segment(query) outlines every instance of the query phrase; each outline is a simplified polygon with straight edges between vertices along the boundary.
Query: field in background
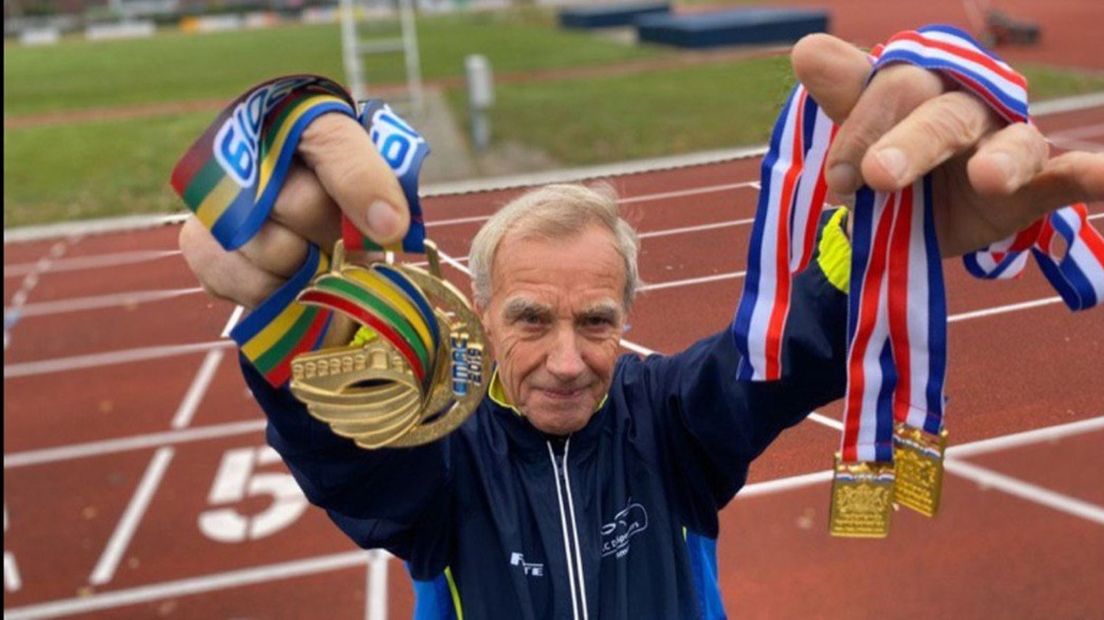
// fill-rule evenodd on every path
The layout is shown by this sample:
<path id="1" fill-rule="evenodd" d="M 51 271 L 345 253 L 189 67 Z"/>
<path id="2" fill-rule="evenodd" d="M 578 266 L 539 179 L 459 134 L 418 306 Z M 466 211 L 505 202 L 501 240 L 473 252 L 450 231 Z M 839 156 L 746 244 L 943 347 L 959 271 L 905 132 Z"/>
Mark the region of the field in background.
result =
<path id="1" fill-rule="evenodd" d="M 167 186 L 170 167 L 221 106 L 248 85 L 274 75 L 298 72 L 318 73 L 343 79 L 337 26 L 291 25 L 272 29 L 191 35 L 168 31 L 152 39 L 93 43 L 74 40 L 43 48 L 9 46 L 5 49 L 4 218 L 7 227 L 127 214 L 166 212 L 182 208 Z M 495 140 L 542 153 L 550 164 L 564 166 L 606 162 L 762 143 L 792 81 L 785 57 L 734 60 L 731 53 L 690 55 L 663 48 L 632 46 L 608 37 L 560 31 L 549 13 L 531 10 L 421 18 L 418 24 L 423 73 L 430 86 L 444 91 L 454 118 L 463 123 L 467 113 L 461 61 L 471 52 L 487 55 L 496 73 L 498 102 L 491 116 Z M 1018 67 L 1030 76 L 1033 100 L 1104 90 L 1104 75 L 1029 65 Z M 367 73 L 372 84 L 395 83 L 403 78 L 398 57 L 380 57 Z M 89 110 L 118 117 L 89 120 Z"/>

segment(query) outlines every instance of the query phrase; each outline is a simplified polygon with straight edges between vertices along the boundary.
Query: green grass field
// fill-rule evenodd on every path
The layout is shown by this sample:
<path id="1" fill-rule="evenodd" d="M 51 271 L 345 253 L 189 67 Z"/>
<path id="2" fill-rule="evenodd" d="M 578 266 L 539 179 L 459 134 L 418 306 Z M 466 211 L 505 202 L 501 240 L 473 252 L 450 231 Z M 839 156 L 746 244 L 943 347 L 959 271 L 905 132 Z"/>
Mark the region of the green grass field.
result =
<path id="1" fill-rule="evenodd" d="M 277 75 L 301 72 L 323 74 L 344 81 L 339 32 L 337 25 L 290 25 L 266 30 L 195 34 L 167 31 L 151 39 L 102 42 L 71 40 L 50 47 L 7 46 L 4 55 L 4 113 L 6 117 L 50 111 L 200 99 L 230 99 L 249 85 Z M 471 14 L 419 19 L 418 35 L 423 77 L 428 80 L 463 76 L 463 57 L 473 53 L 485 53 L 497 73 L 606 64 L 673 53 L 662 48 L 629 46 L 580 33 L 557 30 L 541 13 Z M 405 81 L 401 55 L 379 55 L 366 66 L 366 73 L 375 84 Z M 384 24 L 376 29 L 382 35 L 396 28 L 395 24 Z"/>
<path id="2" fill-rule="evenodd" d="M 492 120 L 496 140 L 516 142 L 544 152 L 563 166 L 613 161 L 762 143 L 792 82 L 786 58 L 708 64 L 631 74 L 498 84 Z M 230 99 L 251 84 L 280 73 L 313 72 L 342 78 L 336 26 L 289 26 L 276 29 L 200 35 L 169 33 L 147 40 L 94 43 L 73 40 L 48 48 L 5 47 L 5 121 L 34 113 L 190 100 Z M 134 213 L 166 212 L 183 208 L 167 186 L 172 165 L 213 116 L 214 112 L 167 114 L 124 120 L 64 123 L 4 130 L 4 222 L 6 227 Z M 631 47 L 605 38 L 560 31 L 545 14 L 530 11 L 521 13 L 462 15 L 419 20 L 423 73 L 428 80 L 461 76 L 463 56 L 477 52 L 488 56 L 497 75 L 567 67 L 616 65 L 633 60 L 669 57 L 678 52 L 664 49 Z M 1039 67 L 1020 67 L 1030 76 L 1033 100 L 1104 90 L 1104 78 Z M 396 58 L 384 58 L 368 74 L 377 83 L 403 79 Z M 445 92 L 457 119 L 466 118 L 466 100 L 462 87 Z"/>

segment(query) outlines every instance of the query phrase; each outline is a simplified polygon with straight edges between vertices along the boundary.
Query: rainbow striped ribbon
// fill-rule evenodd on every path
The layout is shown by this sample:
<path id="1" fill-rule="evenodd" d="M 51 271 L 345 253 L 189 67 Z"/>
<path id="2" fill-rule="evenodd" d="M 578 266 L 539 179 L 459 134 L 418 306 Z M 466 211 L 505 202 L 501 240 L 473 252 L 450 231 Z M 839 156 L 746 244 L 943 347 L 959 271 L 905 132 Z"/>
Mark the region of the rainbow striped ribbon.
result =
<path id="1" fill-rule="evenodd" d="M 239 346 L 242 353 L 273 387 L 280 386 L 290 378 L 290 362 L 299 354 L 318 349 L 332 320 L 332 312 L 295 302 L 296 296 L 317 276 L 329 270 L 329 259 L 312 243 L 306 260 L 297 273 L 232 329 L 231 337 Z"/>
<path id="2" fill-rule="evenodd" d="M 380 154 L 396 174 L 410 207 L 411 220 L 408 232 L 401 243 L 382 248 L 361 234 L 347 218 L 343 218 L 343 235 L 346 251 L 360 249 L 375 251 L 382 250 L 424 253 L 425 225 L 417 189 L 420 171 L 423 161 L 430 151 L 428 144 L 420 134 L 400 117 L 383 101 L 371 100 L 364 103 L 360 113 L 360 118 Z"/>
<path id="3" fill-rule="evenodd" d="M 258 233 L 268 216 L 283 185 L 294 154 L 305 128 L 323 113 L 338 112 L 358 119 L 366 127 L 374 144 L 399 179 L 411 210 L 411 226 L 402 241 L 384 249 L 395 251 L 424 252 L 425 227 L 417 190 L 421 165 L 430 148 L 422 137 L 381 101 L 368 101 L 358 116 L 353 98 L 338 84 L 321 76 L 297 75 L 271 79 L 252 88 L 227 106 L 175 166 L 170 184 L 225 249 L 234 251 Z M 290 378 L 290 362 L 297 354 L 318 348 L 332 319 L 332 311 L 321 306 L 298 303 L 295 297 L 316 277 L 329 269 L 328 257 L 312 244 L 306 261 L 290 280 L 232 330 L 231 337 L 240 345 L 243 355 L 276 387 Z M 357 241 L 351 248 L 381 249 L 355 232 Z M 412 359 L 426 361 L 411 348 Z M 343 226 L 352 228 L 345 219 Z"/>
<path id="4" fill-rule="evenodd" d="M 398 176 L 411 210 L 411 226 L 401 244 L 388 249 L 424 253 L 424 221 L 417 193 L 417 181 L 421 164 L 429 150 L 428 144 L 384 103 L 375 100 L 366 102 L 359 118 L 354 100 L 339 84 L 320 76 L 296 75 L 266 81 L 252 88 L 225 108 L 206 131 L 189 149 L 173 170 L 171 184 L 187 205 L 227 250 L 236 249 L 253 237 L 264 223 L 282 186 L 303 131 L 318 116 L 330 112 L 338 112 L 359 119 L 367 128 L 376 147 Z"/>
<path id="5" fill-rule="evenodd" d="M 849 314 L 848 382 L 841 453 L 843 462 L 893 462 L 893 425 L 895 420 L 935 435 L 942 430 L 946 360 L 946 305 L 939 252 L 934 228 L 930 178 L 925 178 L 894 194 L 877 193 L 865 188 L 856 193 Z M 783 108 L 762 167 L 760 202 L 752 232 L 745 289 L 730 329 L 743 356 L 737 378 L 744 380 L 775 380 L 782 377 L 782 348 L 792 276 L 806 265 L 812 247 L 802 223 L 816 220 L 823 206 L 823 157 L 836 131 L 799 84 Z M 987 53 L 966 34 L 947 26 L 931 26 L 895 35 L 884 47 L 873 51 L 874 72 L 891 63 L 905 62 L 943 73 L 985 101 L 1009 122 L 1027 122 L 1026 81 L 1005 64 Z M 1064 267 L 1054 266 L 1064 282 L 1079 282 L 1070 297 L 1088 299 L 1085 261 L 1078 261 L 1078 271 L 1070 267 L 1068 256 L 1096 256 L 1091 228 L 1062 216 L 1064 238 L 1073 239 Z M 1012 255 L 1030 247 L 1025 234 L 994 246 L 994 252 L 968 259 L 993 270 L 1009 271 L 1024 260 Z"/>

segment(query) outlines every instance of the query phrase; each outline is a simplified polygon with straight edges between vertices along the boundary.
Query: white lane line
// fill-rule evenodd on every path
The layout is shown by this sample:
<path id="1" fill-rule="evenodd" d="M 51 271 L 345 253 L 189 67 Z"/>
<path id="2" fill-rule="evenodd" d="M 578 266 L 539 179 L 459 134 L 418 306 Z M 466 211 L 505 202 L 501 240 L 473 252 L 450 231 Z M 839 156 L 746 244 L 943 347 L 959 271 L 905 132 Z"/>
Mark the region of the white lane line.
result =
<path id="1" fill-rule="evenodd" d="M 641 240 L 666 236 L 698 232 L 723 228 L 743 226 L 753 224 L 754 218 L 747 218 L 745 219 L 734 220 L 715 223 L 691 226 L 669 229 L 639 233 L 638 236 Z"/>
<path id="2" fill-rule="evenodd" d="M 360 566 L 370 560 L 362 550 L 192 578 L 83 597 L 66 599 L 5 610 L 5 617 L 14 620 L 36 620 L 90 612 L 170 598 L 244 586 Z M 793 490 L 831 481 L 833 472 L 829 470 L 815 472 L 750 484 L 741 489 L 736 499 L 748 498 Z M 1064 437 L 1078 433 L 1076 425 L 1092 422 L 1096 425 L 1104 423 L 1103 416 L 1092 420 L 1038 429 L 1012 435 L 1017 440 L 1004 446 L 992 445 L 991 451 L 1021 446 L 1041 441 L 1049 441 L 1060 431 Z M 985 445 L 1002 438 L 994 438 L 961 445 L 951 449 L 966 453 L 973 445 Z"/>
<path id="3" fill-rule="evenodd" d="M 1104 428 L 1104 416 L 1077 422 L 1035 429 L 1001 437 L 997 437 L 971 442 L 948 448 L 948 459 L 962 463 L 957 457 L 1001 451 L 1083 434 Z M 825 470 L 745 485 L 737 494 L 737 499 L 792 490 L 824 482 L 830 482 L 833 476 L 833 470 Z M 838 430 L 842 430 L 842 424 L 838 421 L 815 413 L 809 416 L 811 421 Z"/>
<path id="4" fill-rule="evenodd" d="M 348 552 L 197 577 L 86 596 L 60 600 L 3 610 L 6 620 L 37 620 L 91 612 L 226 589 L 270 582 L 365 565 L 369 556 L 362 550 Z"/>
<path id="5" fill-rule="evenodd" d="M 757 187 L 757 181 L 742 182 L 714 185 L 680 190 L 639 195 L 618 199 L 618 204 L 633 204 L 641 202 L 645 202 L 700 195 L 705 194 L 722 192 Z"/>
<path id="6" fill-rule="evenodd" d="M 1104 212 L 1096 214 L 1090 215 L 1087 218 L 1087 220 L 1091 221 L 1104 218 Z"/>
<path id="7" fill-rule="evenodd" d="M 826 482 L 831 482 L 834 474 L 833 470 L 826 470 L 811 473 L 798 475 L 761 482 L 745 485 L 737 494 L 736 499 L 741 499 L 788 491 Z"/>
<path id="8" fill-rule="evenodd" d="M 1104 416 L 1017 433 L 969 443 L 958 446 L 952 446 L 947 449 L 947 454 L 959 458 L 972 456 L 1011 449 L 1043 442 L 1054 442 L 1064 438 L 1104 430 Z"/>
<path id="9" fill-rule="evenodd" d="M 1032 115 L 1036 118 L 1097 107 L 1104 106 L 1104 92 L 1092 93 L 1045 101 L 1032 105 Z"/>
<path id="10" fill-rule="evenodd" d="M 150 261 L 180 255 L 180 250 L 151 250 L 147 251 L 135 251 L 74 257 L 56 261 L 50 269 L 54 272 L 60 272 L 81 270 L 124 265 Z M 4 278 L 14 277 L 28 273 L 34 269 L 35 263 L 20 263 L 18 264 L 4 266 Z"/>
<path id="11" fill-rule="evenodd" d="M 668 229 L 665 229 L 640 233 L 638 235 L 640 240 L 669 236 L 699 232 L 724 228 L 749 225 L 753 223 L 753 219 L 736 220 Z M 469 261 L 469 256 L 455 257 L 452 259 L 459 263 L 465 263 Z M 411 264 L 422 267 L 428 264 L 427 261 L 420 261 Z"/>
<path id="12" fill-rule="evenodd" d="M 30 293 L 37 285 L 42 274 L 51 269 L 54 264 L 67 250 L 72 240 L 66 239 L 55 243 L 51 246 L 46 255 L 34 263 L 21 282 L 20 287 L 13 295 L 9 309 L 5 307 L 3 333 L 3 348 L 6 352 L 11 342 L 11 332 L 23 315 L 23 311 Z"/>
<path id="13" fill-rule="evenodd" d="M 841 432 L 844 430 L 844 426 L 842 422 L 814 411 L 808 415 L 809 419 L 824 426 L 828 427 Z"/>
<path id="14" fill-rule="evenodd" d="M 661 192 L 627 197 L 618 199 L 619 204 L 632 204 L 722 192 L 748 188 L 758 188 L 758 181 L 722 184 L 667 192 Z M 491 214 L 474 216 L 445 219 L 427 222 L 427 228 L 436 228 L 464 224 L 483 222 L 490 218 Z"/>
<path id="15" fill-rule="evenodd" d="M 171 427 L 175 429 L 181 429 L 189 426 L 197 408 L 206 392 L 223 358 L 225 351 L 221 349 L 212 349 L 206 355 L 196 375 L 172 420 Z"/>
<path id="16" fill-rule="evenodd" d="M 248 421 L 198 427 L 185 430 L 169 431 L 48 448 L 11 453 L 3 455 L 3 466 L 5 470 L 71 460 L 109 455 L 118 453 L 208 440 L 261 432 L 265 429 L 266 424 L 265 420 L 248 420 Z"/>
<path id="17" fill-rule="evenodd" d="M 1045 134 L 1049 138 L 1058 138 L 1063 139 L 1068 138 L 1077 139 L 1104 135 L 1104 122 L 1099 124 L 1083 126 L 1066 130 L 1057 131 Z"/>
<path id="18" fill-rule="evenodd" d="M 1054 145 L 1067 150 L 1078 150 L 1092 152 L 1104 152 L 1104 144 L 1099 143 L 1067 138 L 1050 138 L 1049 142 Z"/>
<path id="19" fill-rule="evenodd" d="M 134 291 L 95 296 L 72 298 L 48 302 L 41 302 L 24 305 L 18 312 L 23 317 L 48 315 L 120 306 L 126 306 L 159 301 L 203 292 L 202 286 L 192 288 Z M 13 307 L 4 308 L 5 318 L 17 310 Z"/>
<path id="20" fill-rule="evenodd" d="M 628 340 L 622 339 L 620 343 L 622 347 L 640 355 L 647 356 L 657 354 L 657 351 L 648 348 Z"/>
<path id="21" fill-rule="evenodd" d="M 1035 308 L 1062 302 L 1060 297 L 1050 297 L 1040 299 L 994 307 L 973 311 L 960 313 L 948 316 L 948 323 L 956 322 L 991 316 Z"/>
<path id="22" fill-rule="evenodd" d="M 738 271 L 686 279 L 652 284 L 646 284 L 637 290 L 642 293 L 643 292 L 688 286 L 706 283 L 742 278 L 746 275 L 746 271 Z"/>
<path id="23" fill-rule="evenodd" d="M 89 578 L 89 583 L 93 585 L 102 585 L 110 582 L 113 578 L 118 565 L 134 534 L 141 519 L 144 515 L 155 492 L 174 453 L 173 448 L 163 447 L 155 453 L 136 491 Z"/>
<path id="24" fill-rule="evenodd" d="M 991 488 L 1064 513 L 1104 525 L 1104 507 L 1080 500 L 979 466 L 955 459 L 949 459 L 944 463 L 945 470 L 975 482 L 983 488 Z"/>
<path id="25" fill-rule="evenodd" d="M 222 332 L 220 334 L 220 338 L 229 338 L 234 327 L 238 324 L 245 309 L 243 306 L 239 305 L 235 307 L 223 328 Z"/>
<path id="26" fill-rule="evenodd" d="M 5 379 L 22 377 L 133 362 L 183 355 L 206 351 L 217 348 L 231 348 L 236 346 L 235 342 L 228 340 L 217 340 L 208 342 L 146 347 L 51 359 L 5 365 L 3 375 Z"/>
<path id="27" fill-rule="evenodd" d="M 944 465 L 947 471 L 976 482 L 982 486 L 996 489 L 1032 502 L 1075 516 L 1099 523 L 1104 525 L 1104 509 L 1093 504 L 1072 498 L 1026 482 L 959 460 L 952 456 L 949 449 Z M 1022 445 L 1043 440 L 1052 440 L 1056 435 L 1061 436 L 1086 432 L 1086 428 L 1091 428 L 1092 424 L 1081 424 L 1074 430 L 1063 426 L 1021 433 L 1015 442 L 1006 442 L 1005 446 Z M 842 432 L 844 425 L 837 420 L 813 413 L 809 417 L 811 421 Z M 959 447 L 953 454 L 960 455 L 979 441 Z M 996 449 L 991 442 L 987 447 L 989 452 Z M 1029 434 L 1034 441 L 1028 441 Z"/>
<path id="28" fill-rule="evenodd" d="M 388 563 L 391 556 L 388 552 L 380 549 L 368 550 L 367 589 L 365 619 L 370 620 L 388 620 Z"/>
<path id="29" fill-rule="evenodd" d="M 3 375 L 5 379 L 145 360 L 181 355 L 223 347 L 235 347 L 236 343 L 228 339 L 203 343 L 160 346 L 132 349 L 64 358 L 58 358 L 5 365 Z M 1049 305 L 1061 302 L 1057 296 L 951 315 L 947 318 L 949 323 L 1007 313 Z M 694 285 L 701 283 L 742 277 L 744 272 L 725 273 L 666 283 L 656 283 L 642 287 L 642 291 Z M 469 269 L 459 261 L 440 251 L 442 261 L 451 265 L 463 273 L 470 275 Z M 634 350 L 631 343 L 623 343 L 624 347 Z"/>
<path id="30" fill-rule="evenodd" d="M 3 562 L 3 576 L 5 591 L 10 592 L 14 592 L 20 590 L 22 586 L 21 576 L 13 554 L 5 550 Z"/>
<path id="31" fill-rule="evenodd" d="M 14 592 L 22 589 L 22 581 L 16 560 L 14 554 L 5 549 L 3 563 L 3 576 L 5 592 Z M 6 500 L 3 505 L 3 529 L 5 541 L 7 540 L 10 522 L 6 502 Z"/>

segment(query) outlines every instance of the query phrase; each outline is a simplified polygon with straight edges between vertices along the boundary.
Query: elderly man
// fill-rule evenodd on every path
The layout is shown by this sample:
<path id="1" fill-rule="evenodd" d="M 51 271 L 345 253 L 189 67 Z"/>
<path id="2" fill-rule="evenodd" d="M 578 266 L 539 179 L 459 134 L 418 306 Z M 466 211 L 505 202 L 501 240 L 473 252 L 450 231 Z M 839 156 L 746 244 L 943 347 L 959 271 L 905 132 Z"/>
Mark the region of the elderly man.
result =
<path id="1" fill-rule="evenodd" d="M 471 256 L 475 302 L 498 368 L 483 403 L 459 430 L 436 443 L 409 449 L 364 452 L 311 418 L 287 390 L 273 390 L 249 365 L 242 365 L 248 382 L 269 418 L 269 441 L 281 454 L 309 497 L 362 547 L 385 547 L 408 562 L 418 599 L 417 617 L 520 618 L 669 618 L 722 616 L 714 553 L 719 511 L 744 484 L 749 463 L 786 427 L 843 393 L 846 309 L 840 273 L 849 246 L 839 212 L 822 230 L 819 259 L 796 279 L 784 351 L 788 374 L 778 382 L 734 382 L 740 355 L 725 331 L 671 357 L 618 357 L 620 337 L 637 282 L 635 232 L 619 217 L 613 195 L 576 186 L 550 186 L 525 194 L 493 216 L 474 241 Z M 830 188 L 844 196 L 863 183 L 882 190 L 897 190 L 934 168 L 940 243 L 945 256 L 959 254 L 1007 236 L 1054 207 L 1104 196 L 1104 160 L 1076 153 L 1050 159 L 1039 132 L 1025 123 L 1002 128 L 987 107 L 921 68 L 891 66 L 866 85 L 870 66 L 865 54 L 829 36 L 807 38 L 793 51 L 796 73 L 827 113 L 843 125 L 828 160 Z M 194 219 L 181 230 L 181 249 L 202 283 L 214 294 L 253 307 L 298 269 L 309 241 L 326 247 L 338 238 L 341 213 L 377 242 L 401 238 L 408 223 L 403 193 L 359 126 L 340 115 L 326 115 L 307 128 L 298 152 L 305 165 L 294 169 L 262 233 L 236 252 L 224 252 Z"/>

